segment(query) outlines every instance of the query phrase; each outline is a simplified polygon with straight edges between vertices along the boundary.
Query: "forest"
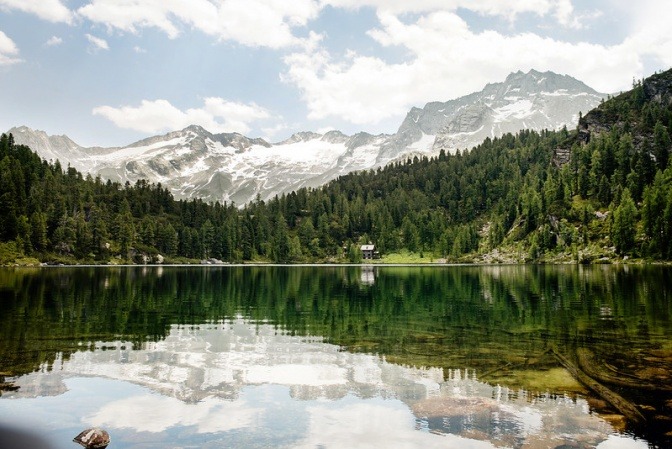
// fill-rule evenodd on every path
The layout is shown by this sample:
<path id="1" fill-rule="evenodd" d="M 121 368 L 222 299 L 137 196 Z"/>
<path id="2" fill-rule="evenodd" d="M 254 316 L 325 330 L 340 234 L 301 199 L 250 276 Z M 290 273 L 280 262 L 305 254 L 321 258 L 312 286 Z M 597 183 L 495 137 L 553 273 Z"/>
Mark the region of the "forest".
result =
<path id="1" fill-rule="evenodd" d="M 404 252 L 427 262 L 560 262 L 593 263 L 629 260 L 658 261 L 672 259 L 672 169 L 670 163 L 672 120 L 672 69 L 633 83 L 633 90 L 609 98 L 580 119 L 576 129 L 538 132 L 527 130 L 488 140 L 468 151 L 442 152 L 435 158 L 411 158 L 374 170 L 347 174 L 317 189 L 303 189 L 265 201 L 258 200 L 243 207 L 225 203 L 207 203 L 199 199 L 176 200 L 167 188 L 144 181 L 122 184 L 80 173 L 74 168 L 44 161 L 27 147 L 15 144 L 12 135 L 2 134 L 0 143 L 0 264 L 65 263 L 190 263 L 208 260 L 231 262 L 361 262 L 360 244 L 373 243 L 382 255 Z"/>

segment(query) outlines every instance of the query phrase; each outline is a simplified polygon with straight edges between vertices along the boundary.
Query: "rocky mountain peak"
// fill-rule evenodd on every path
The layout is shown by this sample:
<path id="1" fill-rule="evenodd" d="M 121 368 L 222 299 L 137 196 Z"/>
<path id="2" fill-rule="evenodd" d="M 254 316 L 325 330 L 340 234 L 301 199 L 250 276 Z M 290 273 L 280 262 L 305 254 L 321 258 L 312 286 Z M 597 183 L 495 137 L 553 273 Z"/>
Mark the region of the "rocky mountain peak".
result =
<path id="1" fill-rule="evenodd" d="M 197 135 L 202 136 L 208 137 L 212 135 L 211 133 L 201 126 L 200 125 L 192 124 L 183 129 L 182 132 L 185 133 L 191 132 Z"/>
<path id="2" fill-rule="evenodd" d="M 300 132 L 294 134 L 287 139 L 279 143 L 280 145 L 293 144 L 291 143 L 305 142 L 322 138 L 322 134 L 317 133 L 308 131 Z"/>
<path id="3" fill-rule="evenodd" d="M 225 147 L 233 147 L 239 151 L 243 151 L 255 145 L 266 147 L 270 147 L 272 145 L 260 138 L 252 139 L 254 138 L 249 138 L 239 133 L 221 133 L 213 136 L 212 140 L 221 143 Z"/>
<path id="4" fill-rule="evenodd" d="M 321 140 L 326 142 L 333 143 L 342 143 L 346 142 L 350 137 L 337 130 L 332 130 L 325 133 L 321 138 Z"/>
<path id="5" fill-rule="evenodd" d="M 8 132 L 14 136 L 15 142 L 28 146 L 33 149 L 40 149 L 40 156 L 46 160 L 54 162 L 58 160 L 65 165 L 86 155 L 82 152 L 82 148 L 67 136 L 63 135 L 48 135 L 45 131 L 39 130 L 34 130 L 26 126 L 12 127 Z"/>
<path id="6" fill-rule="evenodd" d="M 488 84 L 491 89 L 504 93 L 517 92 L 521 94 L 527 94 L 547 92 L 556 92 L 565 90 L 570 93 L 588 93 L 598 95 L 600 94 L 582 82 L 574 78 L 567 75 L 561 75 L 550 71 L 542 72 L 531 70 L 526 73 L 520 71 L 509 74 L 503 83 Z"/>
<path id="7" fill-rule="evenodd" d="M 57 141 L 73 147 L 80 147 L 66 135 L 48 135 L 45 131 L 39 130 L 34 130 L 26 126 L 12 127 L 8 132 L 14 135 L 21 135 L 26 136 L 32 139 L 43 139 L 50 140 L 55 142 Z"/>

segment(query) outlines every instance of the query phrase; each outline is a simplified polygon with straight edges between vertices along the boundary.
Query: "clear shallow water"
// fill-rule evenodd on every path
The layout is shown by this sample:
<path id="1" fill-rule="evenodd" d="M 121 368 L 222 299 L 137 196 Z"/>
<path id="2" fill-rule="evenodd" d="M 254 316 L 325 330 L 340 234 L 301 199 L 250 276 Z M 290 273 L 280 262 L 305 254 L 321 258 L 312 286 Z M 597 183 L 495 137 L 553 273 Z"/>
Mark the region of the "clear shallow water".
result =
<path id="1" fill-rule="evenodd" d="M 0 369 L 9 388 L 0 396 L 0 423 L 39 426 L 56 448 L 76 447 L 71 438 L 86 426 L 102 426 L 112 434 L 112 447 L 346 448 L 355 447 L 553 448 L 562 447 L 630 448 L 665 447 L 666 395 L 664 381 L 670 349 L 669 272 L 663 269 L 505 267 L 377 268 L 342 267 L 168 268 L 25 269 L 0 272 L 1 311 Z M 621 374 L 646 374 L 647 383 L 662 382 L 655 402 L 642 392 L 619 387 L 619 394 L 648 408 L 646 426 L 631 426 L 615 408 L 577 382 L 548 350 L 570 355 L 577 346 L 597 356 L 609 353 L 612 367 L 632 353 L 640 364 L 629 363 Z"/>

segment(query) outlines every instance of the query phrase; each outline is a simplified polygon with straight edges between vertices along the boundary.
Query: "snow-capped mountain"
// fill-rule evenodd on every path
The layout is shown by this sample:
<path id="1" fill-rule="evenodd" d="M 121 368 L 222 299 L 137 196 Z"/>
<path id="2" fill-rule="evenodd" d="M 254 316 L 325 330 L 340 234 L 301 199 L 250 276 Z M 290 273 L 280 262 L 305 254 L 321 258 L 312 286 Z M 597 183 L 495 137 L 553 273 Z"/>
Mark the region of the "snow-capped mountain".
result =
<path id="1" fill-rule="evenodd" d="M 570 76 L 532 70 L 528 73 L 518 72 L 510 74 L 503 83 L 487 84 L 482 91 L 445 102 L 430 102 L 423 109 L 412 108 L 387 147 L 385 154 L 389 157 L 414 147 L 421 151 L 425 150 L 427 142 L 431 142 L 431 153 L 437 153 L 442 149 L 451 152 L 457 149 L 470 149 L 488 137 L 494 138 L 509 132 L 514 133 L 522 129 L 543 130 L 577 126 L 580 111 L 586 113 L 598 105 L 606 95 L 597 92 L 583 83 Z"/>
<path id="2" fill-rule="evenodd" d="M 121 148 L 83 148 L 65 136 L 49 136 L 44 132 L 22 127 L 10 129 L 17 143 L 28 145 L 45 159 L 68 164 L 83 172 L 122 182 L 143 179 L 168 187 L 177 198 L 201 198 L 208 201 L 232 201 L 240 205 L 259 197 L 266 199 L 304 187 L 315 187 L 348 172 L 379 167 L 392 161 L 416 155 L 434 156 L 442 149 L 450 152 L 473 147 L 488 137 L 495 137 L 522 129 L 558 129 L 564 126 L 573 127 L 578 121 L 579 111 L 587 112 L 596 106 L 604 96 L 574 78 L 549 72 L 542 73 L 534 71 L 513 73 L 502 83 L 489 84 L 481 91 L 450 101 L 429 103 L 423 108 L 411 108 L 396 134 L 389 135 L 372 135 L 364 132 L 349 136 L 335 130 L 322 134 L 308 132 L 298 133 L 281 142 L 271 144 L 261 139 L 252 139 L 236 133 L 214 134 L 196 125 L 160 136 L 151 137 Z"/>

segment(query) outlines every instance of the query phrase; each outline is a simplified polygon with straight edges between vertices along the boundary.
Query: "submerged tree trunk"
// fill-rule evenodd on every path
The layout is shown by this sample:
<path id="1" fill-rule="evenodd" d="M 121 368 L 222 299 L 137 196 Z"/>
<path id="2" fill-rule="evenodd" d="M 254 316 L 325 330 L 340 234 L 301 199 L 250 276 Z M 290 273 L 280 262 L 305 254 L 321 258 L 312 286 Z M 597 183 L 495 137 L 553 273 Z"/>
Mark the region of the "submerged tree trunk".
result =
<path id="1" fill-rule="evenodd" d="M 591 377 L 568 359 L 562 355 L 554 348 L 552 348 L 552 353 L 564 368 L 576 379 L 599 396 L 610 404 L 626 417 L 629 421 L 637 425 L 645 423 L 646 419 L 638 409 L 631 403 L 615 392 L 606 387 Z"/>

